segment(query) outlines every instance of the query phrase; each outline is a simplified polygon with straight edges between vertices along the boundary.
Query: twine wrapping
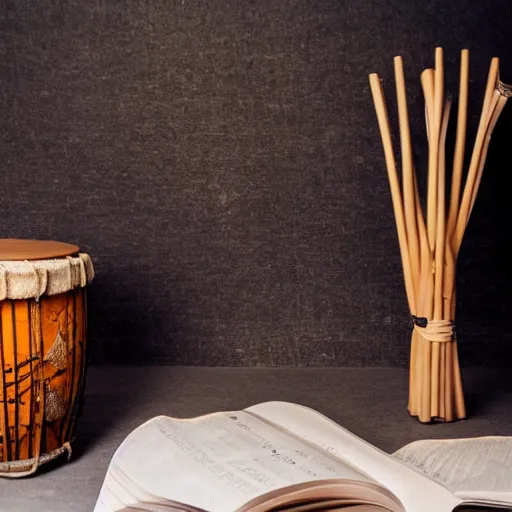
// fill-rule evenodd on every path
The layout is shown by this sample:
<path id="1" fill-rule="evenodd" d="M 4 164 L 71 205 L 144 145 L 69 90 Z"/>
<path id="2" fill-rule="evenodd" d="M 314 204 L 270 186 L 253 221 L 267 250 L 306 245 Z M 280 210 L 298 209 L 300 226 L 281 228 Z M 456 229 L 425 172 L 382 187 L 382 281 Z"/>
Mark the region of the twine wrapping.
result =
<path id="1" fill-rule="evenodd" d="M 414 329 L 419 333 L 421 337 L 428 341 L 435 343 L 446 343 L 454 341 L 455 337 L 455 326 L 453 320 L 429 320 L 426 318 L 420 318 L 413 316 Z"/>

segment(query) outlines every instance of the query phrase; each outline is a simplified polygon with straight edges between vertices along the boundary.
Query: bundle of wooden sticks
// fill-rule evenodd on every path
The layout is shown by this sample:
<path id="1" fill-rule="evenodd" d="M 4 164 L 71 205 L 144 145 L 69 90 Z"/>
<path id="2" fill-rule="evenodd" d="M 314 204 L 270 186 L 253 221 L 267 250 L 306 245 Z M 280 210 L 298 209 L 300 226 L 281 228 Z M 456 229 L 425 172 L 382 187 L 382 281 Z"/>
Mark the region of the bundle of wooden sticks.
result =
<path id="1" fill-rule="evenodd" d="M 387 110 L 380 78 L 376 73 L 369 76 L 372 94 L 383 144 L 397 229 L 407 297 L 414 327 L 412 332 L 408 408 L 411 415 L 418 416 L 421 422 L 429 422 L 435 419 L 447 421 L 464 418 L 466 413 L 454 326 L 455 306 L 455 279 L 456 263 L 465 230 L 476 199 L 483 172 L 491 135 L 510 94 L 510 87 L 499 81 L 499 59 L 494 57 L 491 62 L 481 115 L 468 171 L 463 173 L 467 119 L 469 67 L 469 51 L 462 49 L 455 147 L 451 177 L 451 191 L 446 191 L 446 138 L 452 99 L 444 91 L 443 48 L 435 48 L 435 69 L 426 69 L 421 75 L 421 83 L 425 100 L 426 129 L 429 149 L 426 223 L 422 209 L 413 159 L 402 57 L 397 56 L 394 60 L 401 152 L 402 179 L 400 184 L 393 148 Z M 461 191 L 464 174 L 466 183 Z"/>

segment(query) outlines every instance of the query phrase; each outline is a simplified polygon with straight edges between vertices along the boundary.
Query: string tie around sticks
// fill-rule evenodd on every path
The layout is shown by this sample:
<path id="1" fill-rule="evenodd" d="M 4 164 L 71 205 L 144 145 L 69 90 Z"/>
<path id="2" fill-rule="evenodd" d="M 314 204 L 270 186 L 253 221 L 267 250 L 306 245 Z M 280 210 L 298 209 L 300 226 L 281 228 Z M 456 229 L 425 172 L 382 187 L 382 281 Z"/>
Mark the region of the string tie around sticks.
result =
<path id="1" fill-rule="evenodd" d="M 512 85 L 508 84 L 505 83 L 500 80 L 497 81 L 496 88 L 502 97 L 503 96 L 507 98 L 511 98 L 512 96 Z"/>
<path id="2" fill-rule="evenodd" d="M 438 343 L 445 343 L 453 341 L 455 338 L 455 328 L 453 320 L 429 320 L 426 318 L 413 316 L 414 329 L 419 333 L 422 338 L 431 342 Z"/>

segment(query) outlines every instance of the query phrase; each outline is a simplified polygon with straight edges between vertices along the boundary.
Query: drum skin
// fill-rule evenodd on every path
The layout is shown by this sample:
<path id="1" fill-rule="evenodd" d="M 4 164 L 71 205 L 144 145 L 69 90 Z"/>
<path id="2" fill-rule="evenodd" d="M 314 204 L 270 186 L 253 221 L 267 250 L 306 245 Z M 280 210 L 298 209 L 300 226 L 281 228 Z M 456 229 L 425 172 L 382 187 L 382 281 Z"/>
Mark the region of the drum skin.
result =
<path id="1" fill-rule="evenodd" d="M 70 450 L 70 444 L 73 439 L 76 419 L 83 396 L 86 367 L 86 336 L 87 320 L 85 287 L 77 287 L 65 293 L 49 296 L 43 295 L 39 299 L 9 300 L 0 301 L 0 476 L 21 476 L 34 472 L 40 464 Z"/>

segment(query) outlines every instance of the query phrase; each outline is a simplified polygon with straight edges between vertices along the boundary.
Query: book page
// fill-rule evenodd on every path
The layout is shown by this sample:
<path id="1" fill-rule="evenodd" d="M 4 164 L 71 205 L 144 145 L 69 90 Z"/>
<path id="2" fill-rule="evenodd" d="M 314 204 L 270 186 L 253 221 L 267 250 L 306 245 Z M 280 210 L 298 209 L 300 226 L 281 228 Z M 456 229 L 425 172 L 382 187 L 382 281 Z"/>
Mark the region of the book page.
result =
<path id="1" fill-rule="evenodd" d="M 480 437 L 475 438 L 448 440 L 427 440 L 410 443 L 393 454 L 395 458 L 445 486 L 463 499 L 473 499 L 477 498 L 502 502 L 512 502 L 512 437 Z"/>
<path id="2" fill-rule="evenodd" d="M 462 501 L 442 485 L 430 480 L 409 467 L 361 439 L 314 410 L 299 405 L 282 402 L 268 402 L 251 407 L 246 410 L 320 447 L 330 454 L 346 461 L 363 471 L 399 498 L 407 512 L 451 512 Z"/>
<path id="3" fill-rule="evenodd" d="M 246 412 L 218 413 L 190 420 L 180 420 L 161 416 L 149 421 L 130 434 L 117 450 L 112 460 L 94 512 L 112 512 L 137 501 L 171 500 L 214 512 L 231 512 L 250 500 L 269 491 L 293 484 L 317 480 L 334 479 L 348 479 L 367 483 L 373 480 L 349 464 L 331 457 L 316 447 L 295 438 L 271 426 L 266 422 Z"/>

